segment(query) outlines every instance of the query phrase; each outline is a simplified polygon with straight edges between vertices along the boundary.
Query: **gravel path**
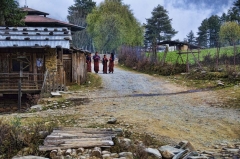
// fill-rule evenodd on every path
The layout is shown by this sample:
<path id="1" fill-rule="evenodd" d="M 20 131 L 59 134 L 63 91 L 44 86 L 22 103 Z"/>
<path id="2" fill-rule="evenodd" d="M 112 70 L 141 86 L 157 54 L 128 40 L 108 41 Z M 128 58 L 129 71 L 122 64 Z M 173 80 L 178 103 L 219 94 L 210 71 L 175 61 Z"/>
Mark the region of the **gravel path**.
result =
<path id="1" fill-rule="evenodd" d="M 183 88 L 172 84 L 167 80 L 144 74 L 127 71 L 117 68 L 115 68 L 114 74 L 105 74 L 99 73 L 103 81 L 103 88 L 94 92 L 89 93 L 89 97 L 93 100 L 88 106 L 83 107 L 81 111 L 89 115 L 104 115 L 116 117 L 119 121 L 133 125 L 133 131 L 150 133 L 163 138 L 170 138 L 174 141 L 186 140 L 190 141 L 199 148 L 205 148 L 210 147 L 218 143 L 239 141 L 240 137 L 240 111 L 233 109 L 225 109 L 217 107 L 212 107 L 207 103 L 217 102 L 217 94 L 211 91 L 198 92 L 192 93 L 187 92 L 187 88 Z M 98 110 L 95 112 L 89 112 L 89 106 L 90 104 L 92 110 Z"/>

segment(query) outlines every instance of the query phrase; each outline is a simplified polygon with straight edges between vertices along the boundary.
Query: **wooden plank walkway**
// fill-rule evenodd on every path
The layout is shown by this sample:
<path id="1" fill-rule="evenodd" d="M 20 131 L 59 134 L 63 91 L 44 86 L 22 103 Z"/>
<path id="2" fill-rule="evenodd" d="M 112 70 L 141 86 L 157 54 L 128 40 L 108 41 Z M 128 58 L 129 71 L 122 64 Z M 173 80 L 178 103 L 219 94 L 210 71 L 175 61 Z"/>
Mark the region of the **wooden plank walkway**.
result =
<path id="1" fill-rule="evenodd" d="M 55 128 L 51 134 L 45 138 L 44 143 L 44 145 L 39 147 L 40 152 L 41 151 L 48 151 L 60 149 L 66 149 L 75 148 L 73 149 L 82 148 L 103 147 L 109 147 L 114 145 L 112 138 L 114 138 L 117 134 L 111 130 L 109 129 L 104 129 L 86 128 L 66 127 L 63 128 Z"/>

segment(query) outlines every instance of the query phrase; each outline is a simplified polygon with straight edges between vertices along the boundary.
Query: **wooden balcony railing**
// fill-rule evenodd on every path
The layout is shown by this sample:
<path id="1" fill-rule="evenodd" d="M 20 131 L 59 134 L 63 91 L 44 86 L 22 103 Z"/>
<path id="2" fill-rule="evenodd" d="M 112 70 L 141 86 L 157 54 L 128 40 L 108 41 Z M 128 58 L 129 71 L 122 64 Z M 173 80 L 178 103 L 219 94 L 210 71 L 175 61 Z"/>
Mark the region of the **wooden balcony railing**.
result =
<path id="1" fill-rule="evenodd" d="M 40 91 L 43 83 L 44 75 L 45 74 L 24 73 L 21 79 L 21 87 L 22 91 L 31 91 L 35 90 L 36 91 Z M 9 92 L 14 91 L 12 92 L 18 91 L 19 87 L 18 85 L 20 77 L 19 73 L 0 73 L 0 92 Z"/>

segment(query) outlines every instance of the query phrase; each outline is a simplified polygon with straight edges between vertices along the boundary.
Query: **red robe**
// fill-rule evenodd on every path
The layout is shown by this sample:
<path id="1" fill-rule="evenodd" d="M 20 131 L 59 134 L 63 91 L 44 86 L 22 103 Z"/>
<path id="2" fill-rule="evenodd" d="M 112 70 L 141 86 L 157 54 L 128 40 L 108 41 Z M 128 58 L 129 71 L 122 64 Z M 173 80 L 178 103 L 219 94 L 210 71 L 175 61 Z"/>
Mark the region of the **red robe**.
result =
<path id="1" fill-rule="evenodd" d="M 87 72 L 92 72 L 91 69 L 91 57 L 87 56 L 86 60 L 87 66 Z"/>
<path id="2" fill-rule="evenodd" d="M 114 69 L 114 60 L 111 56 L 109 60 L 109 73 L 113 73 Z"/>
<path id="3" fill-rule="evenodd" d="M 107 64 L 108 60 L 105 56 L 105 59 L 104 57 L 102 61 L 103 65 L 103 73 L 107 74 Z"/>
<path id="4" fill-rule="evenodd" d="M 94 64 L 94 69 L 95 73 L 98 73 L 99 71 L 99 64 L 100 56 L 96 55 L 93 56 Z"/>

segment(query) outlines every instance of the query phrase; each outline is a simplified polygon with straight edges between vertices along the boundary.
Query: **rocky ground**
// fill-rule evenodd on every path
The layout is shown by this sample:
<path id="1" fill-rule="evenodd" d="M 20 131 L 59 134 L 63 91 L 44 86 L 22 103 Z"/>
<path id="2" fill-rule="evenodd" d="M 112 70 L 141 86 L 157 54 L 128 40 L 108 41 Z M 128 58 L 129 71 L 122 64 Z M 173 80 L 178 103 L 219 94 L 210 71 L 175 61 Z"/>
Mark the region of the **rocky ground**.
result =
<path id="1" fill-rule="evenodd" d="M 208 149 L 217 144 L 237 142 L 240 140 L 240 109 L 227 109 L 219 107 L 218 96 L 214 91 L 199 91 L 189 90 L 173 84 L 165 79 L 144 74 L 133 72 L 125 71 L 116 67 L 114 74 L 99 74 L 103 80 L 102 89 L 89 92 L 87 96 L 91 101 L 90 103 L 80 106 L 79 111 L 86 117 L 98 117 L 98 119 L 108 116 L 112 116 L 118 119 L 119 122 L 123 124 L 132 125 L 131 130 L 135 132 L 148 133 L 164 140 L 176 142 L 183 140 L 187 140 L 200 149 Z M 76 95 L 71 95 L 71 97 L 78 97 L 77 93 Z M 212 103 L 217 103 L 214 107 Z"/>
<path id="2" fill-rule="evenodd" d="M 223 158 L 232 157 L 225 151 L 235 151 L 239 152 L 240 130 L 240 110 L 233 108 L 221 108 L 221 103 L 219 103 L 218 94 L 213 91 L 196 91 L 174 84 L 166 78 L 157 77 L 134 72 L 126 71 L 116 67 L 113 74 L 105 74 L 99 73 L 103 82 L 102 86 L 93 90 L 66 92 L 63 96 L 71 101 L 59 107 L 59 104 L 54 103 L 56 109 L 52 108 L 43 111 L 25 114 L 21 114 L 20 117 L 25 118 L 37 117 L 42 118 L 48 117 L 55 118 L 62 116 L 71 116 L 74 120 L 73 126 L 84 127 L 109 127 L 116 128 L 120 127 L 132 134 L 147 134 L 164 144 L 169 144 L 173 145 L 185 140 L 190 141 L 196 149 L 207 154 L 212 153 L 216 153 L 227 154 Z M 111 118 L 117 119 L 117 123 L 108 125 L 106 123 Z M 45 101 L 54 101 L 58 99 L 45 99 Z M 68 119 L 65 123 L 70 123 L 72 119 Z M 64 126 L 69 124 L 63 124 L 59 119 L 59 123 Z M 78 106 L 72 106 L 72 104 Z"/>

